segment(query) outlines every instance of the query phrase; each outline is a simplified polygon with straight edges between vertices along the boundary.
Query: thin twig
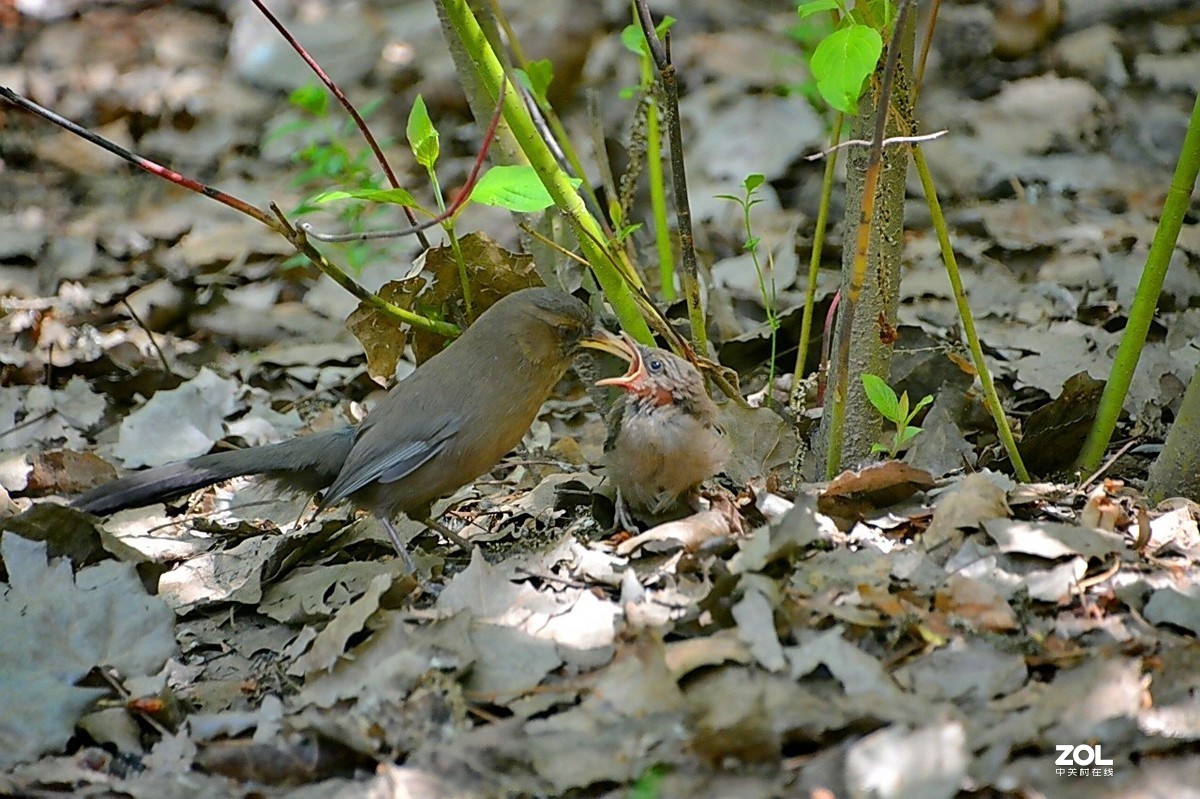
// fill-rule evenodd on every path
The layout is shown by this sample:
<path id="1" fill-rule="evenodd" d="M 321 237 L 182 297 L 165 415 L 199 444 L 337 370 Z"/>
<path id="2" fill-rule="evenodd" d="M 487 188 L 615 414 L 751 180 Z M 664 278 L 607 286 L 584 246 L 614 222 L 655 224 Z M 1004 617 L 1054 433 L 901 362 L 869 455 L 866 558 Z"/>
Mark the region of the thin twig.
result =
<path id="1" fill-rule="evenodd" d="M 672 179 L 681 255 L 681 274 L 691 327 L 692 340 L 703 352 L 708 350 L 704 311 L 701 305 L 697 265 L 684 159 L 680 118 L 677 76 L 667 48 L 657 34 L 646 0 L 635 0 L 639 20 L 650 52 L 658 71 L 665 98 L 663 108 L 670 146 Z"/>
<path id="2" fill-rule="evenodd" d="M 608 198 L 618 198 L 615 178 L 605 142 L 603 118 L 600 108 L 599 94 L 590 88 L 586 95 L 587 113 L 594 154 L 595 167 L 599 172 L 600 182 Z M 615 235 L 608 220 L 608 209 L 600 207 L 598 196 L 596 200 L 597 218 L 605 235 L 611 237 Z"/>
<path id="3" fill-rule="evenodd" d="M 920 146 L 916 145 L 911 148 L 911 155 L 929 207 L 932 224 L 938 239 L 942 257 L 958 311 L 964 337 L 967 342 L 983 393 L 984 403 L 996 426 L 997 434 L 1018 478 L 1023 482 L 1029 482 L 1030 478 L 1025 467 L 997 392 L 983 353 L 982 347 L 967 298 L 945 220 L 933 181 Z"/>
<path id="4" fill-rule="evenodd" d="M 888 146 L 901 143 L 917 143 L 934 140 L 948 133 L 948 129 L 943 129 L 932 133 L 907 136 L 895 136 L 886 138 L 882 141 L 881 146 Z M 851 139 L 834 145 L 824 150 L 805 156 L 805 160 L 815 161 L 825 157 L 839 149 L 851 146 L 874 147 L 876 142 L 864 139 Z"/>
<path id="5" fill-rule="evenodd" d="M 931 5 L 925 32 L 923 39 L 911 95 L 914 105 L 921 88 L 928 56 L 930 52 L 941 0 L 933 0 Z"/>
<path id="6" fill-rule="evenodd" d="M 6 86 L 0 86 L 0 96 L 17 106 L 45 119 L 149 173 L 165 179 L 182 187 L 215 200 L 251 217 L 280 233 L 274 219 L 265 211 L 245 201 L 183 175 L 142 157 L 26 98 Z"/>
<path id="7" fill-rule="evenodd" d="M 152 727 L 165 739 L 173 734 L 160 722 L 152 716 L 144 711 L 129 707 L 129 703 L 133 698 L 131 693 L 127 690 L 114 673 L 108 667 L 101 667 L 97 670 L 100 675 L 121 698 L 127 709 L 136 714 Z"/>
<path id="8" fill-rule="evenodd" d="M 293 227 L 275 204 L 271 204 L 271 212 L 265 211 L 240 199 L 148 160 L 76 124 L 5 87 L 0 85 L 0 96 L 16 105 L 61 127 L 155 176 L 212 199 L 249 216 L 283 237 L 324 273 L 352 294 L 398 320 L 443 336 L 456 336 L 458 327 L 447 323 L 430 319 L 387 302 L 365 289 L 313 247 L 307 240 L 303 226 Z"/>
<path id="9" fill-rule="evenodd" d="M 33 417 L 24 420 L 3 431 L 0 431 L 0 438 L 15 432 L 49 418 L 57 413 L 57 409 L 51 408 Z"/>
<path id="10" fill-rule="evenodd" d="M 368 125 L 340 88 L 292 35 L 273 13 L 259 0 L 251 0 L 259 10 L 338 100 L 352 118 L 393 188 L 401 188 L 400 183 Z M 402 209 L 412 226 L 417 226 L 417 220 L 412 210 L 405 205 Z M 417 230 L 416 234 L 423 249 L 429 249 L 431 245 L 421 230 Z"/>
<path id="11" fill-rule="evenodd" d="M 343 271 L 337 268 L 318 250 L 308 241 L 308 229 L 306 223 L 300 223 L 288 231 L 288 239 L 298 251 L 303 254 L 329 277 L 354 296 L 363 302 L 389 315 L 397 318 L 421 329 L 447 337 L 456 337 L 460 331 L 457 326 L 450 323 L 421 316 L 410 310 L 396 306 L 364 288 Z M 286 217 L 276 204 L 272 202 L 271 207 L 283 224 L 287 224 Z"/>
<path id="12" fill-rule="evenodd" d="M 1080 483 L 1079 488 L 1083 490 L 1096 481 L 1102 475 L 1110 469 L 1117 460 L 1125 454 L 1137 443 L 1139 439 L 1133 438 L 1124 445 L 1101 465 L 1097 470 Z"/>
<path id="13" fill-rule="evenodd" d="M 126 298 L 122 298 L 121 302 L 125 307 L 135 322 L 146 334 L 150 341 L 151 345 L 156 352 L 162 364 L 165 371 L 169 376 L 174 374 L 163 351 L 160 347 L 154 334 L 143 321 L 136 312 Z"/>

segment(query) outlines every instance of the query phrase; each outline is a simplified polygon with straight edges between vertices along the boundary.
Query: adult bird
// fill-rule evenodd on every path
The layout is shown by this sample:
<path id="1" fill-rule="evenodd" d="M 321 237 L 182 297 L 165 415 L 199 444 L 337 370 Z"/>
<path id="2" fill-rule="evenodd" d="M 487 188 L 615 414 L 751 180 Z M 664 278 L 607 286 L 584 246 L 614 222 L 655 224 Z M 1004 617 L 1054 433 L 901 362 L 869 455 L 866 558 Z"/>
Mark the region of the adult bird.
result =
<path id="1" fill-rule="evenodd" d="M 638 344 L 625 334 L 618 338 L 609 337 L 591 346 L 611 352 L 629 361 L 627 372 L 621 376 L 599 380 L 595 385 L 619 387 L 627 392 L 610 413 L 608 439 L 605 446 L 607 473 L 616 486 L 616 524 L 627 529 L 636 529 L 633 516 L 661 517 L 680 513 L 686 504 L 694 505 L 701 482 L 720 472 L 729 456 L 729 447 L 718 419 L 718 408 L 708 394 L 701 374 L 689 361 L 663 349 Z"/>
<path id="2" fill-rule="evenodd" d="M 320 509 L 346 500 L 378 516 L 397 551 L 411 569 L 413 564 L 391 521 L 398 513 L 426 521 L 432 503 L 486 472 L 518 444 L 570 364 L 579 346 L 594 335 L 605 336 L 587 305 L 570 295 L 554 289 L 534 288 L 515 292 L 494 303 L 455 341 L 394 386 L 360 423 L 273 444 L 205 455 L 145 470 L 97 487 L 75 498 L 72 506 L 98 515 L 176 498 L 216 482 L 243 475 L 263 475 L 289 489 L 310 492 L 326 489 Z"/>

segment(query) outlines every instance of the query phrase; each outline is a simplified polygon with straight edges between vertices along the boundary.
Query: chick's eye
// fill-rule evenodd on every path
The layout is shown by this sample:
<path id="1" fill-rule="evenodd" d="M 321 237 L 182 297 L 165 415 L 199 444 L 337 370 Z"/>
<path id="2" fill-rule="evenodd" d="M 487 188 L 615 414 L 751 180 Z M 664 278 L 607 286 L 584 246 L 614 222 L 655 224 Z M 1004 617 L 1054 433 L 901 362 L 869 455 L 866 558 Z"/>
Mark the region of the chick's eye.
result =
<path id="1" fill-rule="evenodd" d="M 657 373 L 661 372 L 663 368 L 663 364 L 660 360 L 656 359 L 650 359 L 647 363 L 648 369 L 652 372 Z"/>

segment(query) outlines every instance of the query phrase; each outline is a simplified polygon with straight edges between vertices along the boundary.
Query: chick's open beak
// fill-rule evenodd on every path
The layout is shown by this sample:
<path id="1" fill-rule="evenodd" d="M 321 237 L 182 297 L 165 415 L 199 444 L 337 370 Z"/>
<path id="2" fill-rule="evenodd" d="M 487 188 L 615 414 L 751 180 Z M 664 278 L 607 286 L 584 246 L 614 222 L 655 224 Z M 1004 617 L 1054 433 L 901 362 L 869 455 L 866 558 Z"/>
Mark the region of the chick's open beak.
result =
<path id="1" fill-rule="evenodd" d="M 626 334 L 616 336 L 610 333 L 603 340 L 591 339 L 597 343 L 590 344 L 585 340 L 585 346 L 589 346 L 618 356 L 629 362 L 628 370 L 621 376 L 598 380 L 594 385 L 601 386 L 615 386 L 629 391 L 633 391 L 640 387 L 646 376 L 646 369 L 640 350 L 633 339 Z"/>

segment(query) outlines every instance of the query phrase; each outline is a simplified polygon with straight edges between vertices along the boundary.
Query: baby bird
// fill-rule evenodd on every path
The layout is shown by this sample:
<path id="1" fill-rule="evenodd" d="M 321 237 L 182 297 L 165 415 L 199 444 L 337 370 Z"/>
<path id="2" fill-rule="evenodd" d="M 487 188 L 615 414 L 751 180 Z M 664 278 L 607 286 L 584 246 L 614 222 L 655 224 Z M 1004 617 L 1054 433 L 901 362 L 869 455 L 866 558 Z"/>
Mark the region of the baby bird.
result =
<path id="1" fill-rule="evenodd" d="M 682 514 L 684 501 L 694 507 L 701 482 L 721 471 L 729 455 L 729 447 L 718 421 L 718 408 L 708 394 L 701 374 L 690 362 L 665 350 L 639 344 L 626 335 L 611 338 L 604 349 L 630 361 L 626 374 L 597 381 L 596 385 L 621 387 L 627 393 L 609 415 L 609 437 L 605 445 L 607 470 L 617 489 L 616 522 L 619 527 L 636 530 L 632 516 L 659 517 Z"/>

